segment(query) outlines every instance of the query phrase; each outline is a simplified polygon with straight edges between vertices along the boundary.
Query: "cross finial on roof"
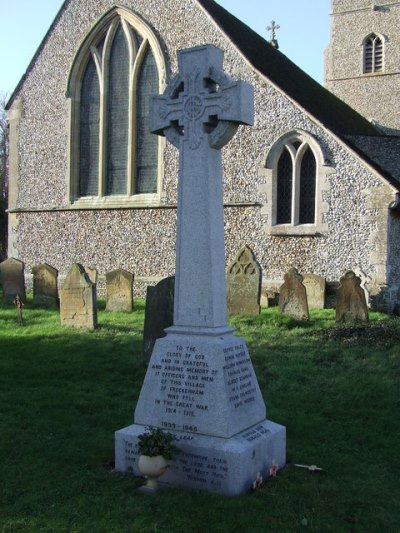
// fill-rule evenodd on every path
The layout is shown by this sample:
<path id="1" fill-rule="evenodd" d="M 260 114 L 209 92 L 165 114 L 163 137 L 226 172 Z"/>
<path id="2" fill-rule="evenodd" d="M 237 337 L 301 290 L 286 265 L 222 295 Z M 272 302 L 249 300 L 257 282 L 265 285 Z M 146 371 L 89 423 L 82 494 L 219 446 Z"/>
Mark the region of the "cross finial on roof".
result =
<path id="1" fill-rule="evenodd" d="M 267 31 L 269 31 L 271 34 L 270 44 L 276 48 L 277 49 L 279 49 L 278 40 L 277 42 L 276 35 L 276 29 L 277 31 L 280 27 L 279 23 L 278 25 L 274 20 L 272 20 L 270 25 L 266 27 Z"/>

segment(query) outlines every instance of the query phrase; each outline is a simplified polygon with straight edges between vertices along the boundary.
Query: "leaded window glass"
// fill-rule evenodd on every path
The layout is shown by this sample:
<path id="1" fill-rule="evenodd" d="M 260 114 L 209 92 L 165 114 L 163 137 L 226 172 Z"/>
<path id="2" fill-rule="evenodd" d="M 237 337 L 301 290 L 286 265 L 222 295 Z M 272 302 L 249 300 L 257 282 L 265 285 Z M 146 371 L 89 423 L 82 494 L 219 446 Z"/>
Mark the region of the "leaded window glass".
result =
<path id="1" fill-rule="evenodd" d="M 136 125 L 137 123 L 136 142 L 137 146 L 136 157 L 136 193 L 150 193 L 155 191 L 157 183 L 158 143 L 157 137 L 149 132 L 150 105 L 150 95 L 157 93 L 158 83 L 158 74 L 154 57 L 149 48 L 142 63 L 138 79 Z"/>
<path id="2" fill-rule="evenodd" d="M 280 224 L 290 223 L 292 216 L 292 206 L 293 176 L 292 178 L 293 170 L 293 165 L 291 156 L 288 150 L 286 148 L 280 157 L 278 162 L 277 183 L 277 223 Z"/>
<path id="3" fill-rule="evenodd" d="M 121 194 L 126 194 L 127 190 L 127 172 L 129 121 L 129 52 L 127 43 L 122 26 L 120 24 L 113 40 L 111 49 L 109 66 L 108 81 L 107 118 L 107 140 L 106 157 L 107 161 L 106 182 L 107 186 L 106 191 L 106 195 Z"/>
<path id="4" fill-rule="evenodd" d="M 300 175 L 300 189 L 299 212 L 299 223 L 301 224 L 314 223 L 315 219 L 315 200 L 316 178 L 316 163 L 315 158 L 310 148 L 307 148 L 301 160 Z"/>
<path id="5" fill-rule="evenodd" d="M 283 150 L 276 163 L 276 194 L 275 198 L 276 214 L 274 224 L 279 225 L 295 225 L 315 224 L 316 216 L 317 162 L 313 151 L 309 145 L 300 138 L 295 138 L 286 142 Z"/>
<path id="6" fill-rule="evenodd" d="M 81 94 L 80 119 L 79 165 L 79 196 L 93 196 L 98 194 L 99 151 L 99 130 L 100 108 L 100 89 L 99 82 L 94 61 L 90 59 L 83 76 Z"/>
<path id="7" fill-rule="evenodd" d="M 78 91 L 76 108 L 78 145 L 76 169 L 78 173 L 76 192 L 77 197 L 129 196 L 136 194 L 151 194 L 157 192 L 158 174 L 158 137 L 149 133 L 150 96 L 159 92 L 159 74 L 154 54 L 148 38 L 138 32 L 124 19 L 118 15 L 112 18 L 87 48 L 87 65 L 77 83 Z"/>

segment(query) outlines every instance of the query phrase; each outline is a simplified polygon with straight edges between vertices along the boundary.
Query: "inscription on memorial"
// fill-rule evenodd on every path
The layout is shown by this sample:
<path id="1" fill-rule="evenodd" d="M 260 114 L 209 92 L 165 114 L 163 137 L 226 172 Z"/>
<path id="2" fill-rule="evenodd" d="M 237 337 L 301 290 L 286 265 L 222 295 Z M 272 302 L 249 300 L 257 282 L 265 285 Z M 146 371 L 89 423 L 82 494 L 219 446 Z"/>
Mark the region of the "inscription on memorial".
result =
<path id="1" fill-rule="evenodd" d="M 193 345 L 184 346 L 178 345 L 154 361 L 150 363 L 149 371 L 153 374 L 152 378 L 157 385 L 154 397 L 154 405 L 161 417 L 160 426 L 169 430 L 187 431 L 195 433 L 199 431 L 197 421 L 211 410 L 210 399 L 217 396 L 213 393 L 220 382 L 217 375 L 222 371 L 228 403 L 235 409 L 240 409 L 251 403 L 256 401 L 256 385 L 251 361 L 246 346 L 238 340 L 237 344 L 226 347 L 223 352 L 224 363 L 221 371 L 221 366 L 218 361 L 209 359 L 200 349 Z"/>
<path id="2" fill-rule="evenodd" d="M 189 481 L 196 483 L 199 487 L 217 489 L 221 487 L 223 483 L 227 478 L 229 472 L 228 461 L 216 452 L 210 455 L 193 453 L 189 451 L 181 451 L 174 461 L 169 463 L 168 470 L 174 475 L 182 476 Z M 124 440 L 125 460 L 126 468 L 133 471 L 137 470 L 137 464 L 139 457 L 138 445 L 133 443 L 128 440 Z M 181 441 L 193 440 L 193 437 L 188 439 L 187 436 L 177 436 L 177 446 L 184 443 Z"/>
<path id="3" fill-rule="evenodd" d="M 237 409 L 253 402 L 256 400 L 256 387 L 254 382 L 251 361 L 246 346 L 242 344 L 224 348 L 224 355 L 225 363 L 223 367 L 225 374 L 226 384 L 229 391 L 229 402 Z"/>
<path id="4" fill-rule="evenodd" d="M 156 406 L 161 407 L 166 419 L 161 422 L 163 428 L 194 432 L 198 430 L 195 420 L 196 413 L 208 411 L 210 407 L 205 398 L 205 387 L 213 382 L 219 370 L 213 369 L 207 360 L 205 355 L 193 346 L 186 346 L 176 345 L 174 350 L 166 352 L 165 356 L 161 358 L 158 364 L 154 363 L 151 367 L 155 377 L 160 384 L 159 397 L 154 400 Z M 180 424 L 176 420 L 182 420 L 182 416 L 185 421 Z"/>
<path id="5" fill-rule="evenodd" d="M 199 487 L 206 488 L 210 488 L 213 490 L 220 488 L 228 475 L 228 462 L 225 458 L 212 455 L 203 455 L 187 452 L 183 452 L 177 457 L 175 464 L 171 464 L 171 468 L 191 482 L 196 483 Z"/>

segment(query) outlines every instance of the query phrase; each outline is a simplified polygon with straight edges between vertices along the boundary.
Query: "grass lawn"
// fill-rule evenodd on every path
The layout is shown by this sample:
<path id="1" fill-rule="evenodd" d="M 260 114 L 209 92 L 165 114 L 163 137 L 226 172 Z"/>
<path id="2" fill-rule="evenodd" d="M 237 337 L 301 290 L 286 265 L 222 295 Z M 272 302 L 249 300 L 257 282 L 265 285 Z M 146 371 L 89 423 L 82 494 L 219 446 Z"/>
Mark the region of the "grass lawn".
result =
<path id="1" fill-rule="evenodd" d="M 265 483 L 258 491 L 234 498 L 196 491 L 170 489 L 153 496 L 140 495 L 135 489 L 143 483 L 141 479 L 115 474 L 111 468 L 114 457 L 114 431 L 132 423 L 134 410 L 146 369 L 141 356 L 144 303 L 138 300 L 134 313 L 107 313 L 100 301 L 99 328 L 93 332 L 61 328 L 57 312 L 35 309 L 30 301 L 24 308 L 24 325 L 19 327 L 15 308 L 2 305 L 0 309 L 0 532 L 131 532 L 312 532 L 400 532 L 400 320 L 372 312 L 369 327 L 337 327 L 332 310 L 313 312 L 309 322 L 300 324 L 279 315 L 276 309 L 264 310 L 259 317 L 232 317 L 231 323 L 246 340 L 267 406 L 268 418 L 287 427 L 287 467 Z M 323 472 L 312 472 L 294 467 L 294 463 L 320 466 Z"/>

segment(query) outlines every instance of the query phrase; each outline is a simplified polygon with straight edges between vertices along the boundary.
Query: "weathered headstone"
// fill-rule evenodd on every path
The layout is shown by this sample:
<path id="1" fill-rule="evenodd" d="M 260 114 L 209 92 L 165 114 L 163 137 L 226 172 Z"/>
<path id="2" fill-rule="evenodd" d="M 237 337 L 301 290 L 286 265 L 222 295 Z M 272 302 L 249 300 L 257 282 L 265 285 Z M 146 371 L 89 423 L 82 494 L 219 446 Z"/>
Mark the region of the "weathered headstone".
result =
<path id="1" fill-rule="evenodd" d="M 206 45 L 178 52 L 179 74 L 170 82 L 163 96 L 153 97 L 151 116 L 152 131 L 166 136 L 180 151 L 178 198 L 174 322 L 166 336 L 156 341 L 135 412 L 135 424 L 116 432 L 116 470 L 125 472 L 132 468 L 137 475 L 138 437 L 149 425 L 174 431 L 181 451 L 162 479 L 166 483 L 210 490 L 232 495 L 249 491 L 258 472 L 267 473 L 274 461 L 280 466 L 285 465 L 285 428 L 266 419 L 266 410 L 244 339 L 232 335 L 234 330 L 227 325 L 221 148 L 233 137 L 239 124 L 250 124 L 253 120 L 252 88 L 247 84 L 234 81 L 222 71 L 223 51 L 210 45 Z"/>
<path id="2" fill-rule="evenodd" d="M 165 329 L 173 325 L 174 293 L 174 287 L 175 277 L 171 276 L 162 280 L 155 286 L 147 286 L 146 304 L 143 337 L 143 357 L 147 363 L 150 359 L 156 339 L 166 336 Z"/>
<path id="3" fill-rule="evenodd" d="M 369 318 L 365 295 L 364 291 L 361 287 L 361 279 L 352 271 L 348 271 L 340 280 L 340 284 L 336 294 L 336 322 L 368 322 Z"/>
<path id="4" fill-rule="evenodd" d="M 33 280 L 33 301 L 35 305 L 47 307 L 58 307 L 59 303 L 58 292 L 58 270 L 47 264 L 40 264 L 32 268 Z"/>
<path id="5" fill-rule="evenodd" d="M 281 312 L 288 315 L 297 320 L 305 320 L 309 319 L 309 313 L 307 299 L 306 289 L 302 282 L 303 278 L 298 272 L 296 268 L 292 268 L 284 275 L 284 284 L 280 287 L 279 304 L 279 308 Z"/>
<path id="6" fill-rule="evenodd" d="M 123 311 L 132 312 L 133 308 L 133 285 L 134 275 L 131 273 L 123 269 L 119 269 L 106 273 L 106 311 Z"/>
<path id="7" fill-rule="evenodd" d="M 60 291 L 60 314 L 61 326 L 83 327 L 93 329 L 97 326 L 97 314 L 95 290 L 95 286 L 90 280 L 83 266 L 75 262 L 71 267 Z"/>
<path id="8" fill-rule="evenodd" d="M 324 277 L 313 274 L 306 274 L 303 278 L 303 285 L 305 286 L 306 290 L 308 306 L 309 309 L 323 309 L 325 304 L 325 293 L 326 281 Z"/>
<path id="9" fill-rule="evenodd" d="M 3 300 L 13 303 L 17 295 L 18 295 L 22 302 L 26 302 L 26 294 L 24 272 L 25 264 L 21 261 L 14 258 L 9 258 L 0 263 L 0 275 L 3 293 Z"/>
<path id="10" fill-rule="evenodd" d="M 252 251 L 248 246 L 244 246 L 238 253 L 229 267 L 227 277 L 227 291 L 228 313 L 233 314 L 240 314 L 244 313 L 255 314 L 260 314 L 261 268 Z"/>

